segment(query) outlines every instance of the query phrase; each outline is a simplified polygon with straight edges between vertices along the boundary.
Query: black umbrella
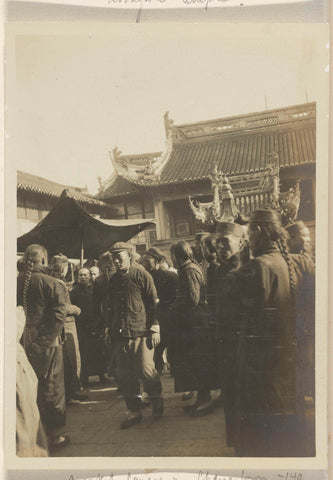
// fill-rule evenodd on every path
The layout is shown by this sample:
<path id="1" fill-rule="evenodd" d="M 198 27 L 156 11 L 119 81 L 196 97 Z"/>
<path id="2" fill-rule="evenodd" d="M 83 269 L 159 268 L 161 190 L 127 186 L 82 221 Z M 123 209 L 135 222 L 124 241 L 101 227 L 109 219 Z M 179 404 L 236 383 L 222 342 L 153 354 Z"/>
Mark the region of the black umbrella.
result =
<path id="1" fill-rule="evenodd" d="M 36 243 L 43 245 L 51 256 L 61 252 L 70 258 L 92 258 L 96 258 L 113 244 L 119 241 L 127 241 L 140 232 L 148 227 L 154 226 L 154 220 L 148 219 L 120 220 L 112 220 L 98 219 L 91 215 L 74 200 L 68 190 L 64 190 L 59 200 L 50 212 L 29 232 L 21 236 L 17 240 L 17 250 L 22 253 L 28 245 Z"/>

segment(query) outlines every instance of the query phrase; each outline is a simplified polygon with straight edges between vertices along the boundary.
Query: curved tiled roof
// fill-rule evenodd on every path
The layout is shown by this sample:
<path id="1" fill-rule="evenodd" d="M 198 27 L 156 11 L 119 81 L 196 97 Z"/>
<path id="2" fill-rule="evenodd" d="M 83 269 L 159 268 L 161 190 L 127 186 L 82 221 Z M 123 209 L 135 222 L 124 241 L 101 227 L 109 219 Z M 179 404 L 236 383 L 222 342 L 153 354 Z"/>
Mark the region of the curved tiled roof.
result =
<path id="1" fill-rule="evenodd" d="M 144 185 L 123 176 L 118 175 L 110 182 L 105 191 L 99 194 L 97 198 L 107 199 L 115 196 L 128 195 L 141 191 L 145 188 L 170 184 L 178 184 L 205 179 L 209 178 L 215 164 L 218 170 L 229 176 L 256 172 L 265 170 L 271 154 L 277 153 L 280 168 L 299 166 L 316 163 L 316 103 L 310 103 L 250 114 L 194 123 L 194 124 L 173 125 L 169 128 L 172 139 L 172 147 L 166 163 L 162 169 L 159 177 Z"/>
<path id="2" fill-rule="evenodd" d="M 64 189 L 68 190 L 74 199 L 82 203 L 92 204 L 104 206 L 106 204 L 98 200 L 86 192 L 86 189 L 63 185 L 32 174 L 20 171 L 17 171 L 17 189 L 20 190 L 33 192 L 52 197 L 59 198 Z"/>
<path id="3" fill-rule="evenodd" d="M 103 192 L 99 192 L 96 197 L 102 200 L 105 199 L 110 198 L 110 196 L 116 196 L 127 195 L 138 192 L 140 188 L 139 186 L 133 183 L 118 175 L 114 177 L 114 179 L 110 185 Z"/>
<path id="4" fill-rule="evenodd" d="M 159 184 L 168 183 L 176 183 L 196 180 L 208 177 L 216 163 L 218 170 L 228 175 L 246 173 L 263 170 L 267 164 L 268 155 L 273 152 L 278 153 L 280 167 L 289 167 L 315 163 L 316 141 L 316 130 L 314 125 L 301 128 L 289 129 L 278 131 L 274 131 L 229 135 L 214 140 L 175 144 L 173 147 L 171 155 L 161 175 Z"/>

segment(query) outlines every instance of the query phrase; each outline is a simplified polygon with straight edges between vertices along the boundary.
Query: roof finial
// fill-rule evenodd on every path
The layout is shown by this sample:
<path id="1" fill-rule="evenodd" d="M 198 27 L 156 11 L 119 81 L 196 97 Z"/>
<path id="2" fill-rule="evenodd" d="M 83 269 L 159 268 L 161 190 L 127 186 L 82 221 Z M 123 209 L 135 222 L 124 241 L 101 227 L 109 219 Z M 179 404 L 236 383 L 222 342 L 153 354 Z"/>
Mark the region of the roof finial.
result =
<path id="1" fill-rule="evenodd" d="M 167 110 L 164 115 L 164 123 L 166 134 L 166 136 L 168 136 L 172 126 L 174 122 L 173 120 L 169 118 L 169 113 Z"/>
<path id="2" fill-rule="evenodd" d="M 61 194 L 60 197 L 61 198 L 73 198 L 72 194 L 70 193 L 69 189 L 64 189 Z"/>
<path id="3" fill-rule="evenodd" d="M 116 146 L 115 146 L 112 151 L 113 158 L 118 160 L 121 155 L 122 151 Z"/>
<path id="4" fill-rule="evenodd" d="M 97 178 L 99 185 L 98 190 L 99 192 L 103 192 L 104 190 L 104 186 L 102 181 L 102 177 L 100 176 L 97 177 Z"/>

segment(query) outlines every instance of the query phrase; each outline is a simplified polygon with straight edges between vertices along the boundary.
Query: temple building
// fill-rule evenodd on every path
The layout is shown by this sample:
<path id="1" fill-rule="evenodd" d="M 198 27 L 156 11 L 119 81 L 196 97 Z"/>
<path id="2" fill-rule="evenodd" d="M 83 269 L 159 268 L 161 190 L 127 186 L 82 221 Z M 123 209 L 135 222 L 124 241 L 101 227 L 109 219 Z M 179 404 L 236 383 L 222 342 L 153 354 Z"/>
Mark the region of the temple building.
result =
<path id="1" fill-rule="evenodd" d="M 107 180 L 101 181 L 96 199 L 112 205 L 116 212 L 113 218 L 156 218 L 156 228 L 141 233 L 136 239 L 139 254 L 152 244 L 166 251 L 173 242 L 181 240 L 193 241 L 194 234 L 201 229 L 198 219 L 202 207 L 211 203 L 214 195 L 214 178 L 228 178 L 236 205 L 242 215 L 247 216 L 255 209 L 265 206 L 269 196 L 283 194 L 291 205 L 295 204 L 295 215 L 307 223 L 313 237 L 315 224 L 316 122 L 316 103 L 307 103 L 282 108 L 187 124 L 175 125 L 167 112 L 164 116 L 166 138 L 165 149 L 161 152 L 133 155 L 123 155 L 117 147 L 113 149 L 111 156 L 114 172 Z"/>
<path id="2" fill-rule="evenodd" d="M 45 217 L 59 199 L 61 194 L 64 189 L 68 189 L 73 198 L 79 202 L 88 212 L 102 218 L 112 218 L 116 211 L 108 204 L 100 200 L 95 199 L 88 191 L 86 187 L 85 188 L 63 185 L 29 173 L 17 171 L 17 236 L 24 234 L 31 230 L 41 220 Z"/>

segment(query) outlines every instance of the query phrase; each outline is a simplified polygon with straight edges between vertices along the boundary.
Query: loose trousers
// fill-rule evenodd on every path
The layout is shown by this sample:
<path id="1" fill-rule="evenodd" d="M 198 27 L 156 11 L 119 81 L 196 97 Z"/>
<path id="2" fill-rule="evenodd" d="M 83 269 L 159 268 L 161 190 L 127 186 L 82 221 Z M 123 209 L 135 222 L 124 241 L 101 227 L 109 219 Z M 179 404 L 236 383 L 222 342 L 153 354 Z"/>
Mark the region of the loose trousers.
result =
<path id="1" fill-rule="evenodd" d="M 37 401 L 42 422 L 47 432 L 63 427 L 65 424 L 65 413 L 66 409 L 65 400 L 64 370 L 63 355 L 63 345 L 58 345 L 44 350 L 39 354 L 30 360 L 38 379 L 38 390 Z"/>
<path id="2" fill-rule="evenodd" d="M 72 395 L 80 390 L 81 357 L 80 356 L 79 344 L 76 326 L 75 321 L 65 321 L 65 341 L 63 346 L 64 352 L 64 366 L 65 384 L 66 402 L 72 397 Z"/>
<path id="3" fill-rule="evenodd" d="M 114 346 L 117 370 L 117 375 L 120 389 L 124 396 L 126 403 L 128 409 L 133 412 L 139 412 L 141 409 L 140 386 L 140 381 L 143 382 L 144 391 L 148 393 L 149 397 L 153 400 L 161 397 L 161 392 L 162 388 L 158 373 L 155 368 L 154 357 L 154 348 L 149 348 L 146 337 L 138 337 L 136 338 L 131 338 L 117 339 Z"/>
<path id="4" fill-rule="evenodd" d="M 81 385 L 85 388 L 88 384 L 89 375 L 88 372 L 88 360 L 89 338 L 89 333 L 87 328 L 85 325 L 81 325 L 77 322 L 77 333 L 79 342 L 79 346 L 81 362 L 81 372 L 80 377 Z"/>
<path id="5" fill-rule="evenodd" d="M 236 425 L 236 413 L 237 391 L 236 383 L 237 379 L 237 348 L 238 346 L 237 341 L 226 341 L 222 344 L 219 344 L 218 351 L 219 349 L 219 369 L 221 376 L 220 382 L 222 389 L 225 420 L 227 446 L 234 446 L 235 444 L 237 426 Z"/>

